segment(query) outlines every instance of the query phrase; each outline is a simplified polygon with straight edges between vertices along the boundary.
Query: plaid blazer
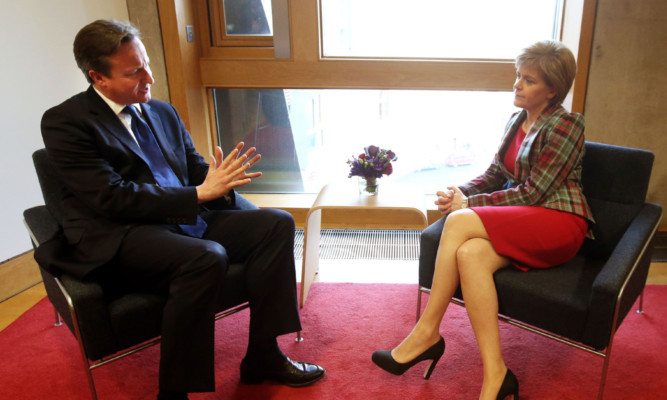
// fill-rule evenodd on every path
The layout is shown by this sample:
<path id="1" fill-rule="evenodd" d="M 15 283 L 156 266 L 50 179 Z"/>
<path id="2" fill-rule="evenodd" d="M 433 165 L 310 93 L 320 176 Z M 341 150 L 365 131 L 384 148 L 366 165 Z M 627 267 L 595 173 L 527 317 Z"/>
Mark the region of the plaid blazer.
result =
<path id="1" fill-rule="evenodd" d="M 468 198 L 468 206 L 496 206 L 519 205 L 539 206 L 569 212 L 583 217 L 593 223 L 593 217 L 584 195 L 581 181 L 582 163 L 584 152 L 584 117 L 580 114 L 567 112 L 561 105 L 548 107 L 539 117 L 522 143 L 518 152 L 514 174 L 510 173 L 502 161 L 504 154 L 511 143 L 520 125 L 526 119 L 526 111 L 514 113 L 507 125 L 500 147 L 488 169 L 482 175 L 459 187 Z"/>

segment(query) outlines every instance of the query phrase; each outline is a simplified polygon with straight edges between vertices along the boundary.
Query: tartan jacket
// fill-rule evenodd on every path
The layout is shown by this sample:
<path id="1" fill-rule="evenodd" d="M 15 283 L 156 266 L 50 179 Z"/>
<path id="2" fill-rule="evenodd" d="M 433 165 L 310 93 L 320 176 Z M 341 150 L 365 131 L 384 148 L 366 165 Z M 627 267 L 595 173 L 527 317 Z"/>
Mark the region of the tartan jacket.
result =
<path id="1" fill-rule="evenodd" d="M 586 218 L 590 223 L 595 222 L 584 195 L 581 181 L 582 163 L 584 152 L 584 117 L 580 114 L 567 112 L 561 105 L 548 107 L 538 118 L 522 143 L 518 152 L 514 174 L 510 173 L 502 161 L 504 154 L 511 143 L 519 127 L 526 118 L 526 111 L 516 112 L 507 124 L 502 142 L 491 164 L 483 174 L 460 187 L 461 191 L 468 197 L 468 206 L 498 206 L 519 205 L 540 206 L 572 213 Z"/>

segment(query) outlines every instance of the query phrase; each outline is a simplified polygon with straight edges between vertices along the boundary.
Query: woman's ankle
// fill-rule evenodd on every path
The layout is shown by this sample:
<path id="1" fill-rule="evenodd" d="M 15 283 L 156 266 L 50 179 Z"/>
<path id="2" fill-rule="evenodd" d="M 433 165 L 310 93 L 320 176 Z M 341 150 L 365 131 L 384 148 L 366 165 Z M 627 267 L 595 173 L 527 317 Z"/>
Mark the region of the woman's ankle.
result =
<path id="1" fill-rule="evenodd" d="M 397 347 L 392 350 L 392 356 L 394 360 L 400 363 L 408 362 L 421 354 L 440 340 L 439 330 L 434 332 L 427 330 L 423 330 L 415 328 Z"/>

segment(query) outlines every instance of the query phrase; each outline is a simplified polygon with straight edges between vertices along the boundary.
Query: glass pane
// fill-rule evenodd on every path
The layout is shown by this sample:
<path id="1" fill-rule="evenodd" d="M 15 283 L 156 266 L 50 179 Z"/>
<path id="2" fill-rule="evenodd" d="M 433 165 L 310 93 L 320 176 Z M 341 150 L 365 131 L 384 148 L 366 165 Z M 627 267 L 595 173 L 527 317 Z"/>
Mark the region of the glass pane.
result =
<path id="1" fill-rule="evenodd" d="M 215 89 L 216 114 L 219 130 L 219 139 L 226 155 L 239 141 L 257 147 L 263 158 L 254 169 L 264 172 L 263 176 L 242 188 L 241 192 L 259 192 L 278 193 L 301 192 L 317 193 L 326 183 L 347 179 L 349 172 L 348 159 L 363 152 L 364 147 L 374 145 L 393 150 L 399 158 L 393 165 L 393 175 L 381 177 L 382 183 L 390 181 L 422 184 L 425 193 L 433 193 L 449 185 L 460 184 L 482 173 L 488 166 L 497 149 L 506 123 L 515 110 L 512 92 L 376 90 L 294 89 Z"/>
<path id="2" fill-rule="evenodd" d="M 272 15 L 271 0 L 223 0 L 225 20 L 225 27 L 227 35 L 242 35 L 273 36 L 272 25 Z"/>
<path id="3" fill-rule="evenodd" d="M 413 0 L 409 2 L 396 0 L 322 0 L 323 55 L 327 56 L 358 57 L 398 57 L 476 59 L 514 59 L 521 49 L 539 40 L 558 38 L 561 14 L 560 9 L 562 0 Z"/>

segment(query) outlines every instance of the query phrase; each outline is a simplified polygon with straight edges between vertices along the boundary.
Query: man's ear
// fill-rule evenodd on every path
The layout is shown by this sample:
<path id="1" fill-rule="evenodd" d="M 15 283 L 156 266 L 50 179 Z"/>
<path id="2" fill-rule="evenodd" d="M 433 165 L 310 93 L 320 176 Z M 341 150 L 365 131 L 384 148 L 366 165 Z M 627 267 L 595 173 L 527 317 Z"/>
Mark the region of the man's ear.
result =
<path id="1" fill-rule="evenodd" d="M 88 73 L 89 76 L 92 80 L 95 85 L 100 86 L 104 86 L 105 80 L 106 77 L 102 74 L 96 71 L 92 70 L 91 69 Z"/>

